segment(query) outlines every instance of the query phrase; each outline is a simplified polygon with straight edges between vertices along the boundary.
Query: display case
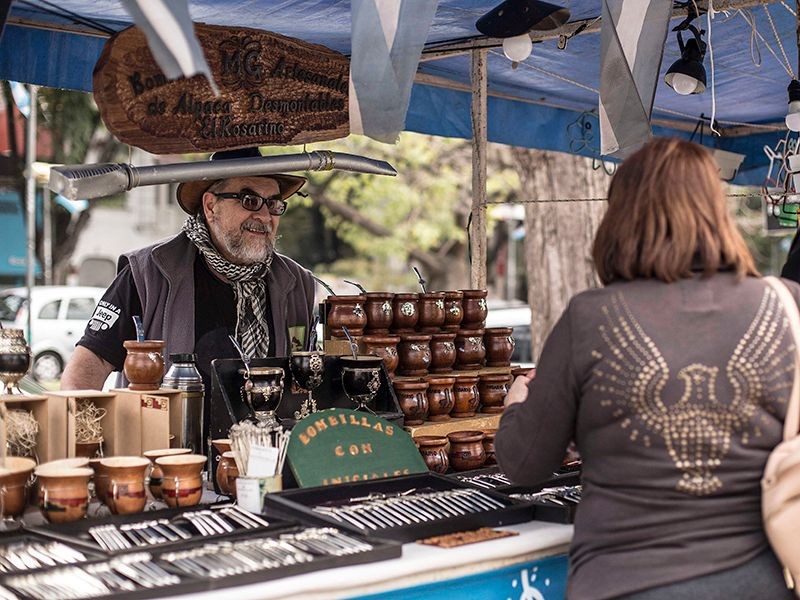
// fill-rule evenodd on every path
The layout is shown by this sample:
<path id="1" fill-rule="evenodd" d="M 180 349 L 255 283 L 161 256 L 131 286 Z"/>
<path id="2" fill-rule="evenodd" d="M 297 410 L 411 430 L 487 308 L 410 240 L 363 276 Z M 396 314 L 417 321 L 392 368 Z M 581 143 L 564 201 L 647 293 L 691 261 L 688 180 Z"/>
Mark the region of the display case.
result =
<path id="1" fill-rule="evenodd" d="M 282 522 L 265 529 L 243 529 L 227 536 L 185 540 L 181 545 L 144 547 L 128 552 L 113 551 L 103 555 L 87 551 L 83 546 L 45 539 L 44 544 L 58 544 L 65 556 L 81 558 L 58 565 L 55 560 L 48 559 L 49 565 L 0 574 L 0 586 L 11 590 L 23 598 L 47 599 L 55 597 L 78 597 L 112 596 L 123 599 L 154 598 L 199 592 L 250 584 L 327 569 L 398 558 L 403 550 L 399 544 L 383 540 L 366 540 L 355 534 L 332 527 L 320 528 Z M 30 539 L 42 539 L 37 533 L 24 532 L 6 536 L 9 544 Z M 0 536 L 0 557 L 6 550 L 4 539 Z M 119 517 L 112 517 L 112 522 L 120 526 L 124 524 Z M 158 511 L 147 515 L 156 517 Z"/>
<path id="2" fill-rule="evenodd" d="M 519 486 L 514 484 L 501 471 L 499 467 L 495 466 L 476 470 L 450 473 L 448 477 L 455 479 L 465 484 L 484 490 L 488 490 L 514 498 L 520 496 L 532 505 L 532 518 L 536 520 L 567 524 L 573 523 L 579 504 L 581 477 L 580 471 L 571 468 L 563 469 L 548 479 L 533 486 Z M 566 488 L 566 497 L 550 496 L 542 495 L 542 490 L 547 488 Z M 527 498 L 531 495 L 539 495 L 533 498 Z"/>
<path id="3" fill-rule="evenodd" d="M 266 496 L 265 514 L 300 519 L 304 521 L 345 528 L 371 538 L 379 538 L 408 542 L 423 538 L 487 526 L 502 526 L 530 520 L 532 505 L 488 490 L 479 490 L 450 478 L 430 473 L 286 491 Z"/>
<path id="4" fill-rule="evenodd" d="M 125 515 L 107 515 L 56 525 L 48 524 L 29 528 L 36 534 L 81 546 L 99 554 L 117 554 L 173 548 L 220 539 L 236 538 L 243 534 L 259 534 L 285 530 L 297 523 L 283 519 L 265 519 L 261 516 L 252 514 L 231 503 L 216 504 L 177 509 L 170 508 Z"/>

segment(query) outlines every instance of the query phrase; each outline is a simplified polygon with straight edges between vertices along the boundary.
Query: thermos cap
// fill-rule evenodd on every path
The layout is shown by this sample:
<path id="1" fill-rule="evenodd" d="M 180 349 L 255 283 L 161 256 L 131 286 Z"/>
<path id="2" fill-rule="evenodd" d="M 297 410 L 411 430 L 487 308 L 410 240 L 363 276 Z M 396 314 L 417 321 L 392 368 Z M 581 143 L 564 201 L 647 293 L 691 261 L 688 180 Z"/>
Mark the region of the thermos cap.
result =
<path id="1" fill-rule="evenodd" d="M 170 362 L 174 363 L 176 362 L 183 363 L 187 362 L 196 363 L 197 358 L 195 353 L 175 353 L 169 355 Z"/>

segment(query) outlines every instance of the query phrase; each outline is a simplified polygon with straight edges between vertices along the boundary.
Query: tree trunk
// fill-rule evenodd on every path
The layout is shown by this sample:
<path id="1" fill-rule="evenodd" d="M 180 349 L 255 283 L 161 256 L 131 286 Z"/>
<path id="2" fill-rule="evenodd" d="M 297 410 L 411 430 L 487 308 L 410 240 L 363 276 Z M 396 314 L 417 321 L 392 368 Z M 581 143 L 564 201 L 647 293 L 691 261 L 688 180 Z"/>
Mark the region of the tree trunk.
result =
<path id="1" fill-rule="evenodd" d="M 538 359 L 545 339 L 565 308 L 570 298 L 579 292 L 600 285 L 590 256 L 595 232 L 605 211 L 606 203 L 601 201 L 565 202 L 534 202 L 530 201 L 575 198 L 605 198 L 610 179 L 602 169 L 592 170 L 592 159 L 561 153 L 514 148 L 512 154 L 516 162 L 521 183 L 523 199 L 528 201 L 525 205 L 525 253 L 528 284 L 528 300 L 532 314 L 532 356 Z"/>

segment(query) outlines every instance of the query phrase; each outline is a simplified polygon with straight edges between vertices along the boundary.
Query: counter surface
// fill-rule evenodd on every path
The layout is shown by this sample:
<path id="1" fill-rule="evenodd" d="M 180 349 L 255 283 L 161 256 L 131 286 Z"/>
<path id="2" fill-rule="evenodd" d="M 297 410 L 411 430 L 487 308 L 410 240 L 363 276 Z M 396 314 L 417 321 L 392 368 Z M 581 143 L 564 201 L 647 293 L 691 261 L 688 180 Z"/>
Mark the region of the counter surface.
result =
<path id="1" fill-rule="evenodd" d="M 224 588 L 227 593 L 235 594 L 236 600 L 271 599 L 315 599 L 348 597 L 373 594 L 461 578 L 518 564 L 526 564 L 545 557 L 565 554 L 572 536 L 573 526 L 532 521 L 498 529 L 516 532 L 520 535 L 447 549 L 413 543 L 404 544 L 402 558 L 375 563 L 326 570 L 255 584 Z M 219 598 L 222 588 L 208 592 L 177 596 L 181 600 L 210 600 Z"/>

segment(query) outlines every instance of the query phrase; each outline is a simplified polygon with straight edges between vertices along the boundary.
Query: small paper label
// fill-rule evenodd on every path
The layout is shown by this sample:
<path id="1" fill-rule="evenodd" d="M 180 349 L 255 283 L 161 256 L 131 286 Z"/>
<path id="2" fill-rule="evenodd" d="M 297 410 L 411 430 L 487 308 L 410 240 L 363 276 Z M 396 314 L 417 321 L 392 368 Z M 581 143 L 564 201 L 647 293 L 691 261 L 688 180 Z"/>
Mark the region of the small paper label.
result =
<path id="1" fill-rule="evenodd" d="M 275 475 L 279 454 L 279 450 L 274 447 L 266 447 L 255 445 L 250 447 L 247 469 L 247 477 L 267 477 Z"/>
<path id="2" fill-rule="evenodd" d="M 236 482 L 237 504 L 243 509 L 257 514 L 261 512 L 263 500 L 263 496 L 261 492 L 259 484 L 260 480 L 256 478 L 249 478 L 239 477 Z"/>

